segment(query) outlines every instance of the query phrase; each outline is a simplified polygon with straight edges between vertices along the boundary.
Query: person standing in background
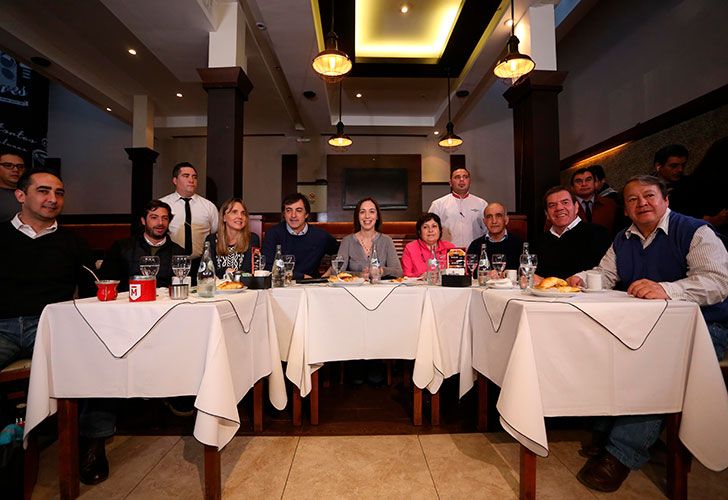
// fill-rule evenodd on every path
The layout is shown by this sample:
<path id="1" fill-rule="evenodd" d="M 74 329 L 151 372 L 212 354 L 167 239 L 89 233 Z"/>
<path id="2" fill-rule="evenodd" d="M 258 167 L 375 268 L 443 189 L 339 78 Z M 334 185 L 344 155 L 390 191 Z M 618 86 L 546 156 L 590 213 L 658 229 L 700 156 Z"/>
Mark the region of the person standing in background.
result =
<path id="1" fill-rule="evenodd" d="M 12 149 L 3 146 L 0 150 L 0 223 L 12 219 L 20 210 L 20 205 L 16 199 L 15 192 L 19 178 L 25 172 L 26 164 L 20 153 Z"/>
<path id="2" fill-rule="evenodd" d="M 450 182 L 451 193 L 433 201 L 428 211 L 438 215 L 442 224 L 442 238 L 453 243 L 456 247 L 465 248 L 476 238 L 486 233 L 486 229 L 483 223 L 483 212 L 488 204 L 485 200 L 469 193 L 471 181 L 470 172 L 464 167 L 459 167 L 451 171 Z"/>

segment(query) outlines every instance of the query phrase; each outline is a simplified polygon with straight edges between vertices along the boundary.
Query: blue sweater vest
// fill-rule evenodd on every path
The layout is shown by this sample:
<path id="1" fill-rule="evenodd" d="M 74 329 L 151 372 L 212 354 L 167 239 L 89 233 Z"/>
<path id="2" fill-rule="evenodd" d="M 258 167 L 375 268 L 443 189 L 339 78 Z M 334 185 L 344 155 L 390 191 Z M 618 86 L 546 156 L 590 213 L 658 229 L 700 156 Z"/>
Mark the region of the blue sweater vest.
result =
<path id="1" fill-rule="evenodd" d="M 620 280 L 619 288 L 626 290 L 632 282 L 644 278 L 657 282 L 671 282 L 686 278 L 688 267 L 686 259 L 694 233 L 700 227 L 708 223 L 700 220 L 671 211 L 669 218 L 667 235 L 662 231 L 658 231 L 652 243 L 647 248 L 642 248 L 641 240 L 635 236 L 626 239 L 625 230 L 620 231 L 614 240 L 613 247 L 616 257 L 617 270 Z M 700 307 L 706 321 L 728 321 L 728 298 L 722 302 L 713 305 Z"/>

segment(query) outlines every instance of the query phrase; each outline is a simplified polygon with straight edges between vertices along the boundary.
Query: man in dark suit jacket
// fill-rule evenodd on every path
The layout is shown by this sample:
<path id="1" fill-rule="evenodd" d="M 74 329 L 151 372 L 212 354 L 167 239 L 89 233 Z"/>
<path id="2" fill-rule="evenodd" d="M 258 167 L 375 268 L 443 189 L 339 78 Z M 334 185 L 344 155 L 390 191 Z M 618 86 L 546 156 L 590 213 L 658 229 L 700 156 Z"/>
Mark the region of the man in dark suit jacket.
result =
<path id="1" fill-rule="evenodd" d="M 611 198 L 601 197 L 596 194 L 596 186 L 593 173 L 587 168 L 583 168 L 574 172 L 571 177 L 571 188 L 577 199 L 578 205 L 578 216 L 587 222 L 599 225 L 607 229 L 610 236 L 614 235 L 618 219 L 619 207 Z"/>

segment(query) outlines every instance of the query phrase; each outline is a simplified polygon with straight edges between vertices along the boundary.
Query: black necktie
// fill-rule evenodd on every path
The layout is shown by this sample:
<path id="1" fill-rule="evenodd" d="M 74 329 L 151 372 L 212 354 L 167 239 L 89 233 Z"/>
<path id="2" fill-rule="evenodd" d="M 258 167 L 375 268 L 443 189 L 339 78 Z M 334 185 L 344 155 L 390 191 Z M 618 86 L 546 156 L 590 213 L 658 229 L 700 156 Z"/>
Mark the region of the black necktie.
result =
<path id="1" fill-rule="evenodd" d="M 185 251 L 187 255 L 191 255 L 193 246 L 192 245 L 192 217 L 190 203 L 191 198 L 182 198 L 185 202 L 185 221 L 184 230 L 185 238 L 184 245 Z"/>
<path id="2" fill-rule="evenodd" d="M 587 221 L 592 223 L 592 216 L 591 203 L 593 203 L 589 200 L 586 200 L 582 203 L 584 203 L 584 209 Z"/>

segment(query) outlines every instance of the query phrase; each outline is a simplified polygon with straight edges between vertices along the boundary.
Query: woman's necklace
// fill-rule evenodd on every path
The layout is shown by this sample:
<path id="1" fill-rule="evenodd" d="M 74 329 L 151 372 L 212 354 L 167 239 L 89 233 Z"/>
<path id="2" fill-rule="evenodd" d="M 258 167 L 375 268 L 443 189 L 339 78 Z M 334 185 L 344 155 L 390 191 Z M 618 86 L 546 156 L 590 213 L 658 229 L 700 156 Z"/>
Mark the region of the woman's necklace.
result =
<path id="1" fill-rule="evenodd" d="M 371 256 L 374 238 L 376 236 L 376 232 L 372 238 L 366 238 L 360 233 L 356 235 L 357 242 L 359 242 L 367 258 Z"/>

